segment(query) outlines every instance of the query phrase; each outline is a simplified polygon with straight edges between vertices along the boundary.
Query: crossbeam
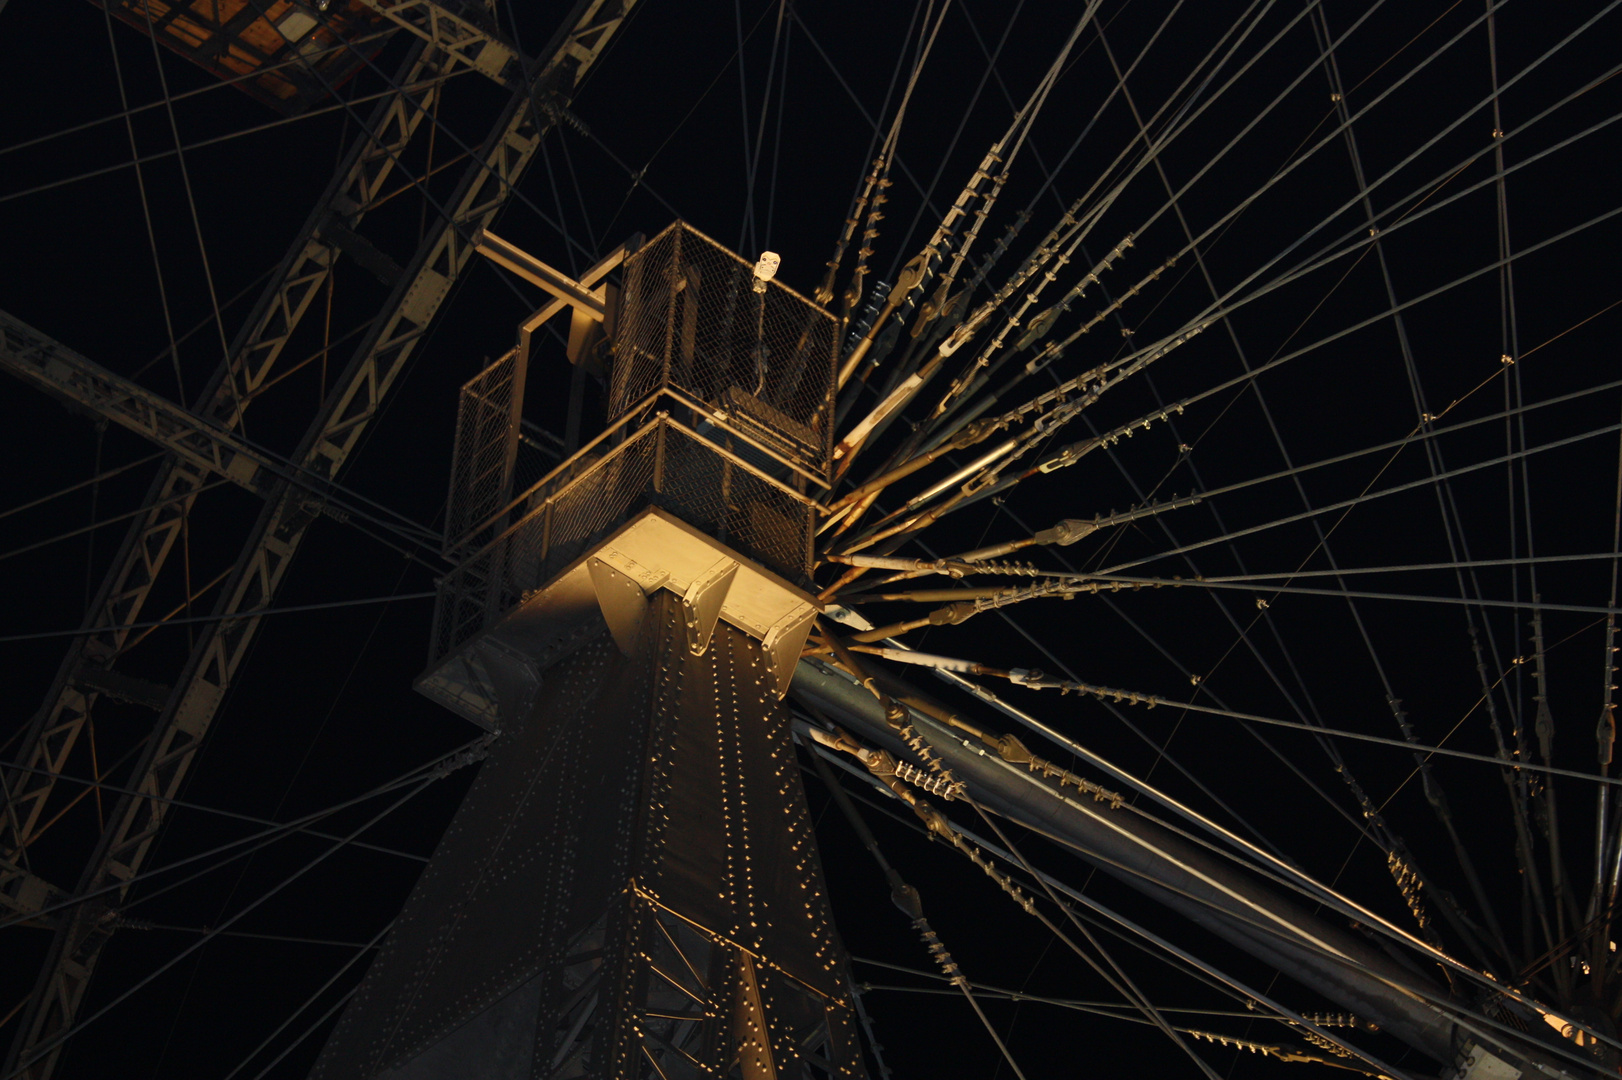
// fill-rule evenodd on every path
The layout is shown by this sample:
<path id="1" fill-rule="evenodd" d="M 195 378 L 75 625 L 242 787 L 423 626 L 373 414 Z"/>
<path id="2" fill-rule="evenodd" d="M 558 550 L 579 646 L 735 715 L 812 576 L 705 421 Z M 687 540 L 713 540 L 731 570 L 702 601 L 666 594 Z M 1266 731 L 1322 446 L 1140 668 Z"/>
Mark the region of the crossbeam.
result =
<path id="1" fill-rule="evenodd" d="M 93 362 L 7 312 L 0 309 L 0 367 L 38 389 L 84 407 L 167 450 L 195 468 L 260 495 L 273 481 L 277 466 L 269 456 L 249 446 L 230 430 L 210 424 L 189 410 Z"/>
<path id="2" fill-rule="evenodd" d="M 362 0 L 365 6 L 409 32 L 443 50 L 451 57 L 501 85 L 510 88 L 521 84 L 524 64 L 516 48 L 488 29 L 433 0 Z"/>
<path id="3" fill-rule="evenodd" d="M 214 425 L 181 406 L 97 364 L 0 309 L 0 368 L 41 390 L 92 411 L 167 450 L 200 472 L 232 483 L 252 493 L 265 496 L 281 482 L 316 497 L 343 516 L 371 516 L 336 485 L 319 477 L 301 475 L 295 467 L 252 445 L 233 432 Z"/>
<path id="4" fill-rule="evenodd" d="M 476 250 L 494 262 L 510 270 L 554 296 L 557 302 L 567 305 L 599 322 L 603 321 L 607 312 L 604 288 L 594 290 L 566 275 L 508 241 L 486 230 L 476 243 Z M 554 309 L 556 304 L 549 304 L 548 309 Z M 623 260 L 623 247 L 619 255 Z"/>
<path id="5" fill-rule="evenodd" d="M 621 265 L 627 256 L 635 252 L 641 245 L 643 238 L 641 234 L 636 234 L 582 273 L 578 283 L 581 288 L 588 289 L 598 285 L 606 276 Z M 521 337 L 527 344 L 528 336 L 569 306 L 569 301 L 556 297 L 542 306 L 536 313 L 519 325 Z"/>

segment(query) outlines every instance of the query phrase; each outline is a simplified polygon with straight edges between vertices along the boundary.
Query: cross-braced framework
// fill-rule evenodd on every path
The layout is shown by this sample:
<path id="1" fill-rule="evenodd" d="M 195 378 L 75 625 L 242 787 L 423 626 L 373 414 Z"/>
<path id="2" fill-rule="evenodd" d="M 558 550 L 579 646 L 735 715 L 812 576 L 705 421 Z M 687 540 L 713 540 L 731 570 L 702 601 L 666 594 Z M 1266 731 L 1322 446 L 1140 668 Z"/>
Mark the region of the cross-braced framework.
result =
<path id="1" fill-rule="evenodd" d="M 1486 4 L 1088 5 L 1054 12 L 957 0 L 846 11 L 772 2 L 695 9 L 591 1 L 563 17 L 503 0 L 116 0 L 42 23 L 40 0 L 0 2 L 12 100 L 49 100 L 0 146 L 0 230 L 8 236 L 0 363 L 23 381 L 2 403 L 19 446 L 0 589 L 14 599 L 0 848 L 8 1053 L 2 1079 L 126 1071 L 233 1077 L 463 1068 L 481 1055 L 513 1075 L 1011 1074 L 1072 1069 L 1081 1044 L 1100 1068 L 1183 1075 L 1582 1076 L 1615 1072 L 1622 963 L 1614 949 L 1622 826 L 1612 767 L 1622 493 L 1614 296 L 1617 3 L 1572 12 Z M 639 634 L 656 625 L 681 699 L 599 717 L 685 717 L 723 766 L 718 808 L 676 837 L 580 811 L 645 769 L 633 809 L 700 792 L 703 754 L 634 753 L 519 718 L 596 693 L 636 697 Z M 758 938 L 603 853 L 721 860 L 694 881 L 753 881 L 762 859 L 809 852 L 813 819 L 830 902 L 798 936 Z M 856 958 L 813 978 L 783 949 L 842 938 Z M 435 937 L 447 912 L 561 911 L 583 905 L 549 930 L 483 914 Z M 582 887 L 563 866 L 626 869 L 616 900 Z M 710 731 L 736 684 L 773 704 Z M 112 63 L 101 91 L 79 57 L 106 38 Z M 727 784 L 776 784 L 739 817 Z M 769 802 L 792 827 L 763 841 L 755 811 Z M 562 778 L 531 806 L 513 793 L 550 769 Z"/>
<path id="2" fill-rule="evenodd" d="M 22 1022 L 28 1035 L 15 1041 L 7 1067 L 45 1076 L 51 1071 L 63 1038 L 74 1026 L 88 980 L 108 934 L 122 883 L 138 872 L 257 627 L 254 611 L 270 606 L 307 528 L 329 505 L 301 489 L 296 473 L 330 481 L 345 462 L 472 253 L 466 238 L 492 220 L 532 157 L 549 118 L 536 99 L 564 101 L 625 14 L 622 5 L 585 2 L 560 35 L 561 44 L 509 100 L 409 265 L 399 269 L 388 299 L 290 460 L 295 478 L 265 490 L 265 507 L 216 604 L 217 616 L 244 616 L 209 627 L 169 692 L 126 795 L 72 891 L 110 897 L 93 908 L 80 908 L 57 929 L 51 956 Z M 266 379 L 330 271 L 335 252 L 383 190 L 406 147 L 433 110 L 439 75 L 453 70 L 463 57 L 430 41 L 414 47 L 391 84 L 402 89 L 379 104 L 271 283 L 196 412 L 202 419 L 229 430 Z M 145 593 L 173 549 L 189 500 L 215 471 L 245 483 L 237 456 L 220 466 L 218 448 L 207 472 L 194 460 L 177 458 L 153 486 L 149 518 L 132 529 L 99 600 L 98 634 L 63 662 L 56 693 L 26 736 L 6 847 L 7 880 L 0 888 L 25 913 L 67 891 L 34 879 L 19 862 L 62 768 L 93 707 L 95 696 L 72 682 L 80 666 L 110 658 L 141 613 Z M 109 397 L 92 405 L 110 413 L 122 404 Z M 28 343 L 6 341 L 20 364 Z"/>

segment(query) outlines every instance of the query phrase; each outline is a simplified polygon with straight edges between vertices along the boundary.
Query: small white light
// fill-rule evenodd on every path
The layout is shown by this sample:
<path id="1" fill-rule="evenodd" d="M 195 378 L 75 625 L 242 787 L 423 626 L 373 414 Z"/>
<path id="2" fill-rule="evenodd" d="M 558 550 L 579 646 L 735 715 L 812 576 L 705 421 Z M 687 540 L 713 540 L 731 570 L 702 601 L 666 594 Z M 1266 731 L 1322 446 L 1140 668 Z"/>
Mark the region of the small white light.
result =
<path id="1" fill-rule="evenodd" d="M 768 251 L 762 253 L 753 270 L 754 279 L 753 288 L 756 293 L 765 293 L 767 283 L 773 279 L 781 263 L 781 256 L 774 252 Z"/>

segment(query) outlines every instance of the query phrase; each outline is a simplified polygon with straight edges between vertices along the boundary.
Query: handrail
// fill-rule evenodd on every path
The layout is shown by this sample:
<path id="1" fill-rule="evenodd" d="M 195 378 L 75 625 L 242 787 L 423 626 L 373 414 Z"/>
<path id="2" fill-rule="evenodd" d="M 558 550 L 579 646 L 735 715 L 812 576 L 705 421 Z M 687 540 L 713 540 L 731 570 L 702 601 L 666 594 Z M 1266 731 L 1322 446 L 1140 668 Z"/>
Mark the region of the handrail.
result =
<path id="1" fill-rule="evenodd" d="M 683 220 L 679 219 L 669 225 L 645 244 L 648 248 L 674 230 L 680 230 L 696 236 L 712 245 L 721 253 L 730 258 L 752 274 L 755 265 L 712 237 Z M 774 278 L 768 284 L 768 288 L 777 288 L 806 304 L 814 313 L 832 322 L 836 321 L 835 316 L 821 305 L 789 286 Z"/>
<path id="2" fill-rule="evenodd" d="M 668 393 L 682 404 L 703 414 L 708 420 L 765 453 L 797 474 L 825 489 L 832 488 L 829 482 L 790 460 L 756 437 L 729 423 L 732 414 L 724 410 L 718 410 L 692 396 L 683 388 L 673 383 L 667 383 L 654 393 Z"/>
<path id="3" fill-rule="evenodd" d="M 701 414 L 710 422 L 765 454 L 795 473 L 825 489 L 829 487 L 827 483 L 729 422 L 729 414 L 717 411 L 675 386 L 667 384 L 657 388 L 624 412 L 621 417 L 601 433 L 501 507 L 464 531 L 457 542 L 447 544 L 445 550 L 448 555 L 465 546 L 465 541 L 509 514 L 616 432 L 645 415 L 661 395 L 668 395 L 680 404 Z M 771 483 L 801 502 L 816 508 L 819 514 L 827 514 L 826 505 L 808 497 L 738 456 L 723 449 L 710 439 L 671 418 L 670 422 L 692 437 L 699 439 L 753 474 Z M 656 415 L 668 418 L 669 413 L 662 410 Z"/>
<path id="4" fill-rule="evenodd" d="M 465 545 L 466 540 L 488 527 L 497 520 L 509 514 L 532 496 L 535 491 L 552 481 L 617 431 L 631 423 L 655 401 L 661 391 L 656 389 L 630 409 L 626 410 L 625 414 L 602 432 L 502 506 L 468 529 L 453 543 L 447 543 L 445 552 L 448 556 Z M 482 547 L 476 554 L 484 552 Z"/>
<path id="5" fill-rule="evenodd" d="M 654 418 L 628 438 L 555 491 L 548 493 L 543 500 L 478 549 L 459 561 L 455 570 L 460 570 L 508 540 L 595 473 L 598 467 L 625 453 L 629 447 L 657 433 L 664 428 L 674 429 L 693 439 L 755 477 L 764 481 L 801 504 L 821 510 L 821 505 L 737 455 L 721 447 L 661 410 Z M 580 451 L 581 455 L 612 432 L 612 428 Z M 547 480 L 559 473 L 561 466 L 548 475 Z M 547 481 L 543 480 L 530 489 L 530 493 Z"/>
<path id="6" fill-rule="evenodd" d="M 743 458 L 724 448 L 662 411 L 655 423 L 674 428 L 700 442 L 758 478 L 774 486 L 798 502 L 826 513 L 825 508 L 819 503 L 755 466 Z"/>

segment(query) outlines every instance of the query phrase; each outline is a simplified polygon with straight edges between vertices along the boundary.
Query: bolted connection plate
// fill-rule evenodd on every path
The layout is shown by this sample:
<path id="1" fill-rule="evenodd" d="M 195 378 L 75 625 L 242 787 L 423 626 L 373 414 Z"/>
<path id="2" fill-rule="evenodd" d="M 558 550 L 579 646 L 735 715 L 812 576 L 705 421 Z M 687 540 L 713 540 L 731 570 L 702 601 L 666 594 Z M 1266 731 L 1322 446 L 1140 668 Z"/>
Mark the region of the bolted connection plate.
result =
<path id="1" fill-rule="evenodd" d="M 812 597 L 783 578 L 655 506 L 642 511 L 468 641 L 438 661 L 414 682 L 418 691 L 492 732 L 527 709 L 546 669 L 607 627 L 624 650 L 647 605 L 647 598 L 661 588 L 673 592 L 683 601 L 690 653 L 703 655 L 719 619 L 761 641 L 778 697 L 785 693 L 819 605 Z"/>

